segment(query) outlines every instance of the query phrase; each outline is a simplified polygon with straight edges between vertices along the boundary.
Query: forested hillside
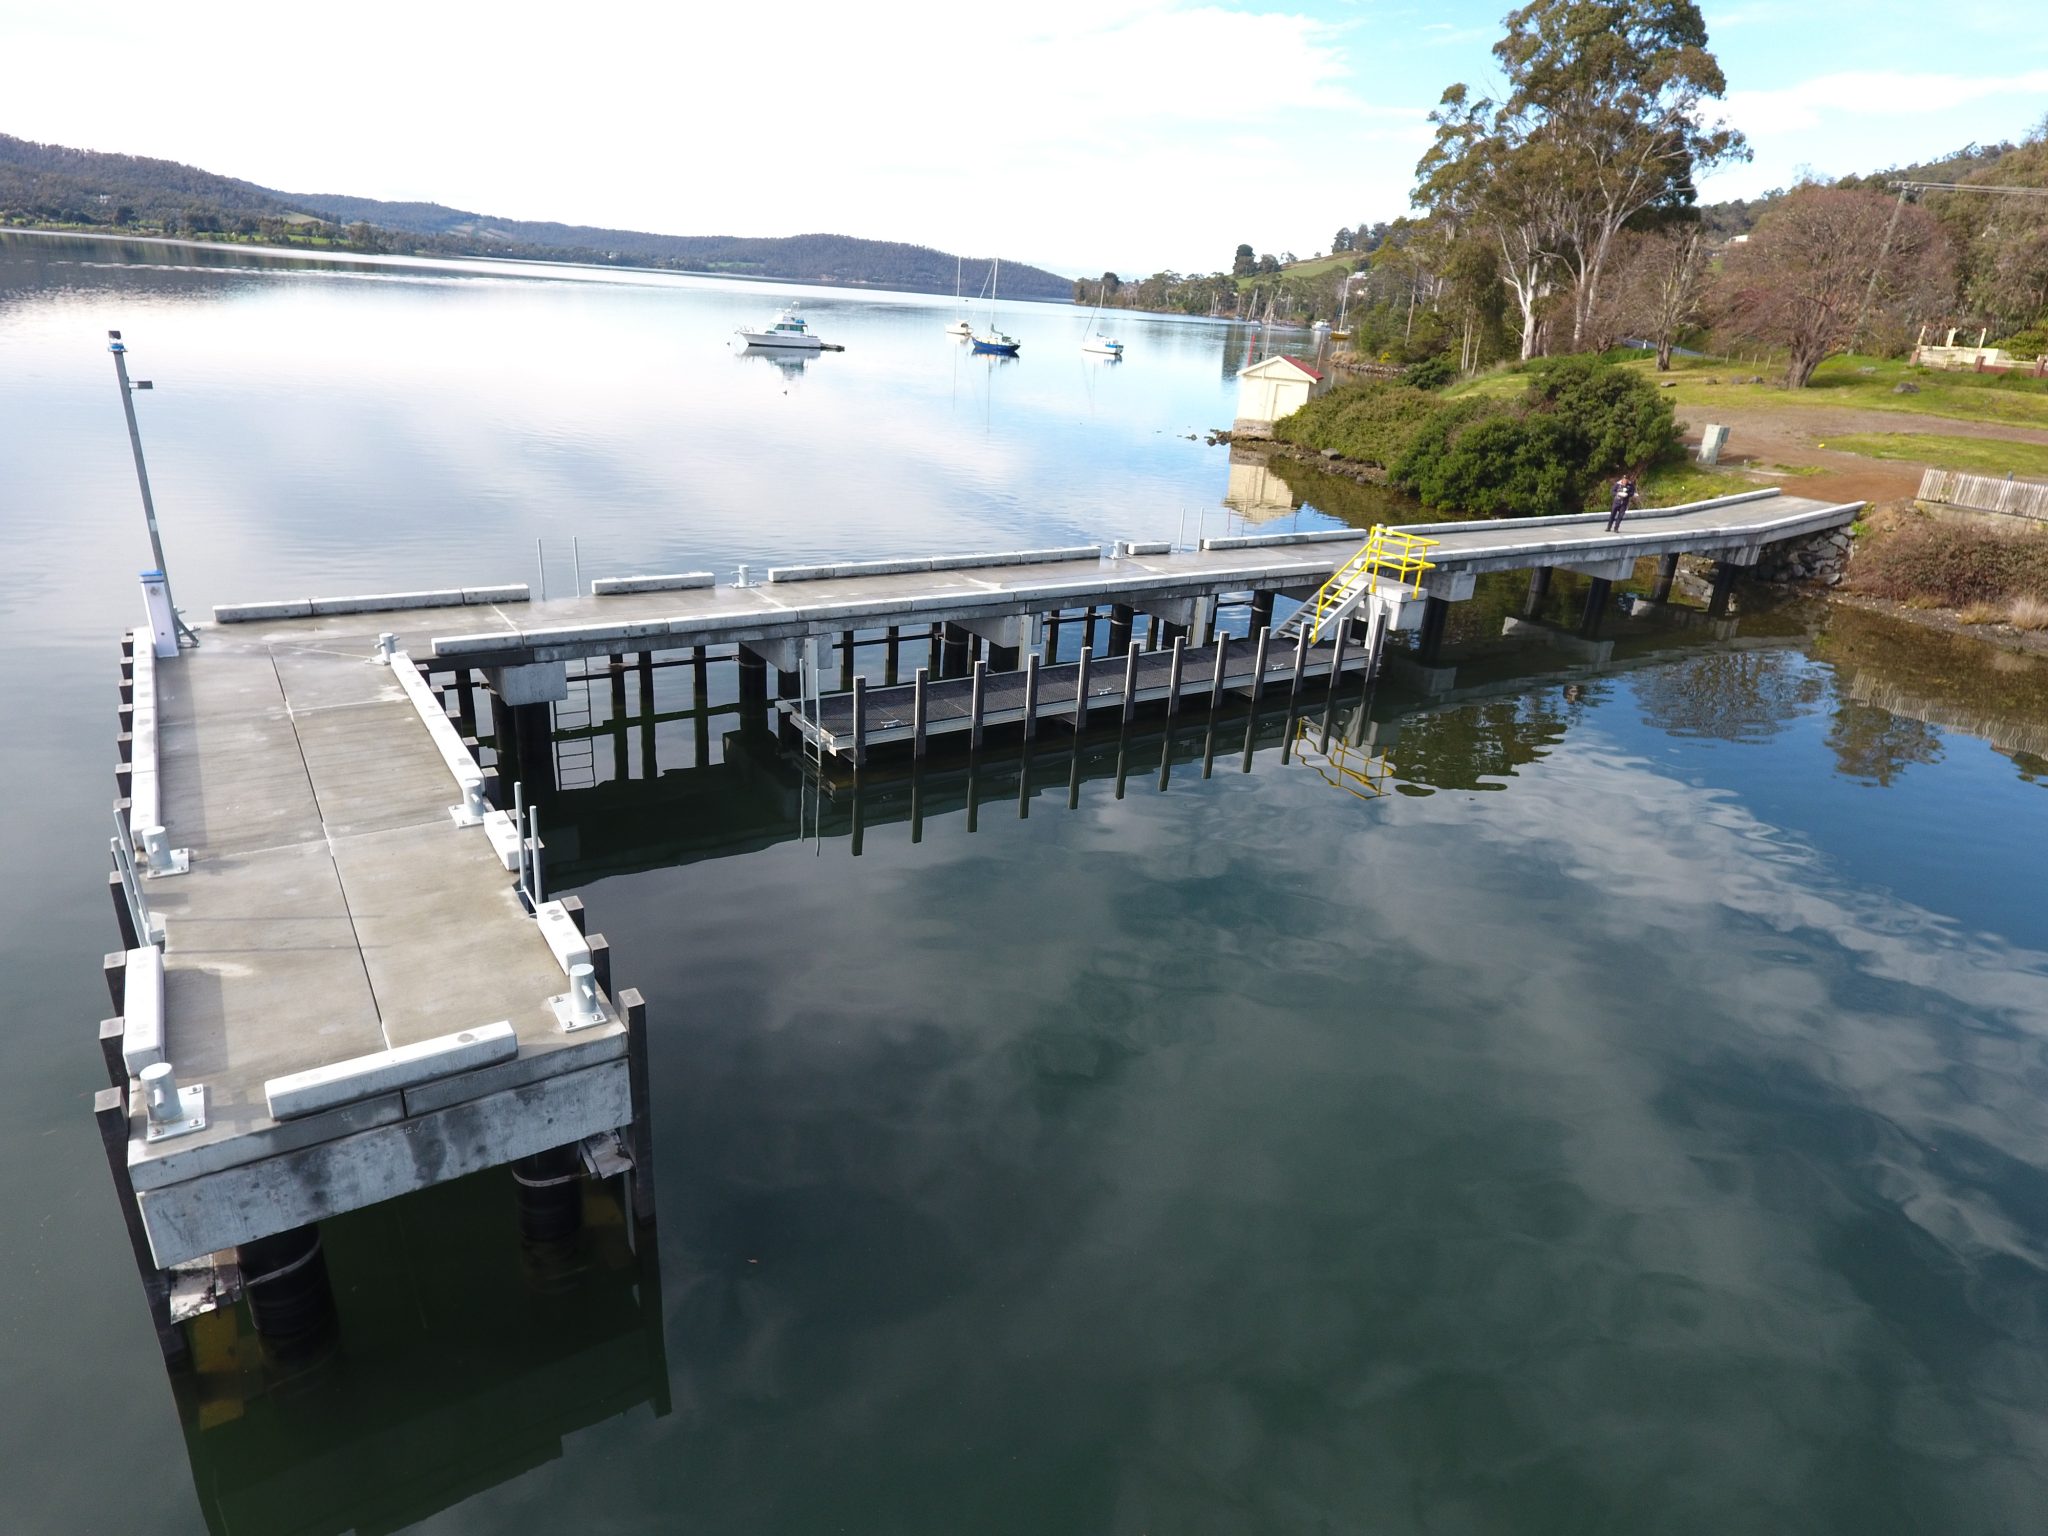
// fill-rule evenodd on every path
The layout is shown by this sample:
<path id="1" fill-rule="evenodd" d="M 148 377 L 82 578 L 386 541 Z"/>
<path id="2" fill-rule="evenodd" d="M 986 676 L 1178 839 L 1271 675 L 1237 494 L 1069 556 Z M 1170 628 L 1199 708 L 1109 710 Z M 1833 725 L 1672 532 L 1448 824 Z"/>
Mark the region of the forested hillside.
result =
<path id="1" fill-rule="evenodd" d="M 0 226 L 80 227 L 182 236 L 247 239 L 306 247 L 400 254 L 477 255 L 605 263 L 947 293 L 955 283 L 955 255 L 928 247 L 826 234 L 773 238 L 713 235 L 693 236 L 505 219 L 430 203 L 396 203 L 343 195 L 281 192 L 170 161 L 44 145 L 0 134 Z M 1071 281 L 1033 266 L 1005 263 L 1000 281 L 1006 297 L 1069 300 Z M 961 279 L 970 293 L 980 289 L 989 263 L 970 258 Z"/>
<path id="2" fill-rule="evenodd" d="M 1846 175 L 1833 185 L 1887 192 L 1895 181 L 1961 183 L 1995 167 L 2019 148 L 2010 141 L 1987 146 L 1974 143 L 1933 160 L 1859 175 Z M 1738 199 L 1700 206 L 1701 223 L 1716 241 L 1749 232 L 1766 212 L 1786 194 L 1781 188 L 1754 199 Z"/>

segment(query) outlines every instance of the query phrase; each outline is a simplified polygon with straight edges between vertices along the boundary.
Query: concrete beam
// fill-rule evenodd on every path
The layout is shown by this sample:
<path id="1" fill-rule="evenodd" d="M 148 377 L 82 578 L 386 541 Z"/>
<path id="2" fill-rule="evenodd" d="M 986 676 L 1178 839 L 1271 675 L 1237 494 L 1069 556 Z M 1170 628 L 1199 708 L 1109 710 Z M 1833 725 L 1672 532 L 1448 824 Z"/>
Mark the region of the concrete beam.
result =
<path id="1" fill-rule="evenodd" d="M 509 1021 L 498 1022 L 268 1079 L 263 1086 L 269 1111 L 273 1119 L 284 1121 L 507 1060 L 518 1054 L 518 1041 Z"/>
<path id="2" fill-rule="evenodd" d="M 155 1263 L 162 1268 L 534 1154 L 631 1123 L 632 1113 L 627 1061 L 622 1057 L 604 1064 L 528 1084 L 216 1174 L 138 1192 L 137 1200 Z"/>
<path id="3" fill-rule="evenodd" d="M 568 697 L 567 663 L 561 659 L 487 668 L 486 675 L 493 690 L 505 705 L 514 706 L 562 701 Z"/>
<path id="4" fill-rule="evenodd" d="M 1214 613 L 1214 597 L 1156 598 L 1143 606 L 1146 611 L 1158 617 L 1161 622 L 1172 624 L 1191 632 Z"/>
<path id="5" fill-rule="evenodd" d="M 1425 573 L 1422 582 L 1423 591 L 1428 596 L 1448 602 L 1460 602 L 1468 600 L 1473 596 L 1476 585 L 1476 574 L 1467 570 L 1438 570 Z"/>
<path id="6" fill-rule="evenodd" d="M 1637 557 L 1633 554 L 1608 560 L 1581 564 L 1561 564 L 1554 568 L 1570 571 L 1596 580 L 1615 581 L 1628 579 L 1634 572 Z"/>
<path id="7" fill-rule="evenodd" d="M 959 621 L 959 626 L 993 645 L 1019 651 L 1036 648 L 1041 617 L 1035 613 L 1017 613 L 998 617 L 987 617 Z"/>
<path id="8" fill-rule="evenodd" d="M 744 642 L 741 647 L 781 674 L 798 674 L 811 637 L 785 636 Z"/>

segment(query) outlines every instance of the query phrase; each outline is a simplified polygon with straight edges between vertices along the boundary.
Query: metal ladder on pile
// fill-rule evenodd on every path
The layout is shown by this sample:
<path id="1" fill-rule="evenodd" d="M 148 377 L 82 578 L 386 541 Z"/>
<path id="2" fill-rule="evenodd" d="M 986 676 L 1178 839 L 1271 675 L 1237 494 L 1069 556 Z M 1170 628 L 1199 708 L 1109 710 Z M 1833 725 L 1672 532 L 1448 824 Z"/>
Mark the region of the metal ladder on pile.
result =
<path id="1" fill-rule="evenodd" d="M 557 788 L 564 790 L 593 788 L 597 782 L 594 735 L 591 730 L 594 720 L 589 678 L 587 673 L 569 677 L 567 697 L 552 706 L 556 776 Z M 582 731 L 580 735 L 564 741 L 563 732 Z"/>
<path id="2" fill-rule="evenodd" d="M 804 783 L 799 792 L 799 843 L 812 842 L 814 856 L 823 857 L 822 821 L 823 773 L 825 752 L 822 741 L 822 719 L 819 650 L 819 636 L 807 636 L 800 642 L 798 712 L 812 723 L 812 730 L 797 730 L 804 761 Z"/>

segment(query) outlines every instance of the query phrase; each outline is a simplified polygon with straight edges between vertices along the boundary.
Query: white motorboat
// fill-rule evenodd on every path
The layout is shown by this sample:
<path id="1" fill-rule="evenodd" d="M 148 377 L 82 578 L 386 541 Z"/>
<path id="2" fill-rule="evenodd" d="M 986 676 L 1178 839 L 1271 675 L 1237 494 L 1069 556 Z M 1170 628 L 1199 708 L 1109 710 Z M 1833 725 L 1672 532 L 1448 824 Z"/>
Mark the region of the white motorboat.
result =
<path id="1" fill-rule="evenodd" d="M 770 326 L 760 331 L 740 329 L 734 333 L 749 347 L 824 350 L 828 345 L 810 332 L 805 321 L 796 311 L 796 305 L 784 309 Z"/>

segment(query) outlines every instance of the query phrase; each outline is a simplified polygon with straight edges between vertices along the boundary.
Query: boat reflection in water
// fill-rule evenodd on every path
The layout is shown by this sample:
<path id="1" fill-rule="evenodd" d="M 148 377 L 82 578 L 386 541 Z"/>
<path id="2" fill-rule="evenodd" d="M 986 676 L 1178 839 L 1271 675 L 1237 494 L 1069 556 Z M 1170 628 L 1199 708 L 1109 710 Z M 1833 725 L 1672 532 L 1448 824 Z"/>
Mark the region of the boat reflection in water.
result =
<path id="1" fill-rule="evenodd" d="M 746 344 L 734 346 L 733 350 L 735 357 L 758 360 L 771 365 L 787 377 L 792 379 L 801 377 L 807 367 L 822 354 L 818 351 Z"/>
<path id="2" fill-rule="evenodd" d="M 321 1223 L 340 1323 L 323 1338 L 288 1354 L 268 1349 L 253 1336 L 245 1306 L 212 1313 L 193 1324 L 193 1370 L 174 1379 L 198 1498 L 210 1531 L 238 1536 L 321 1536 L 402 1529 L 561 1456 L 567 1436 L 647 1406 L 658 1419 L 670 1410 L 656 1242 L 644 1232 L 636 1253 L 610 1184 L 584 1183 L 582 1228 L 560 1243 L 523 1241 L 512 1179 L 501 1168 Z"/>

